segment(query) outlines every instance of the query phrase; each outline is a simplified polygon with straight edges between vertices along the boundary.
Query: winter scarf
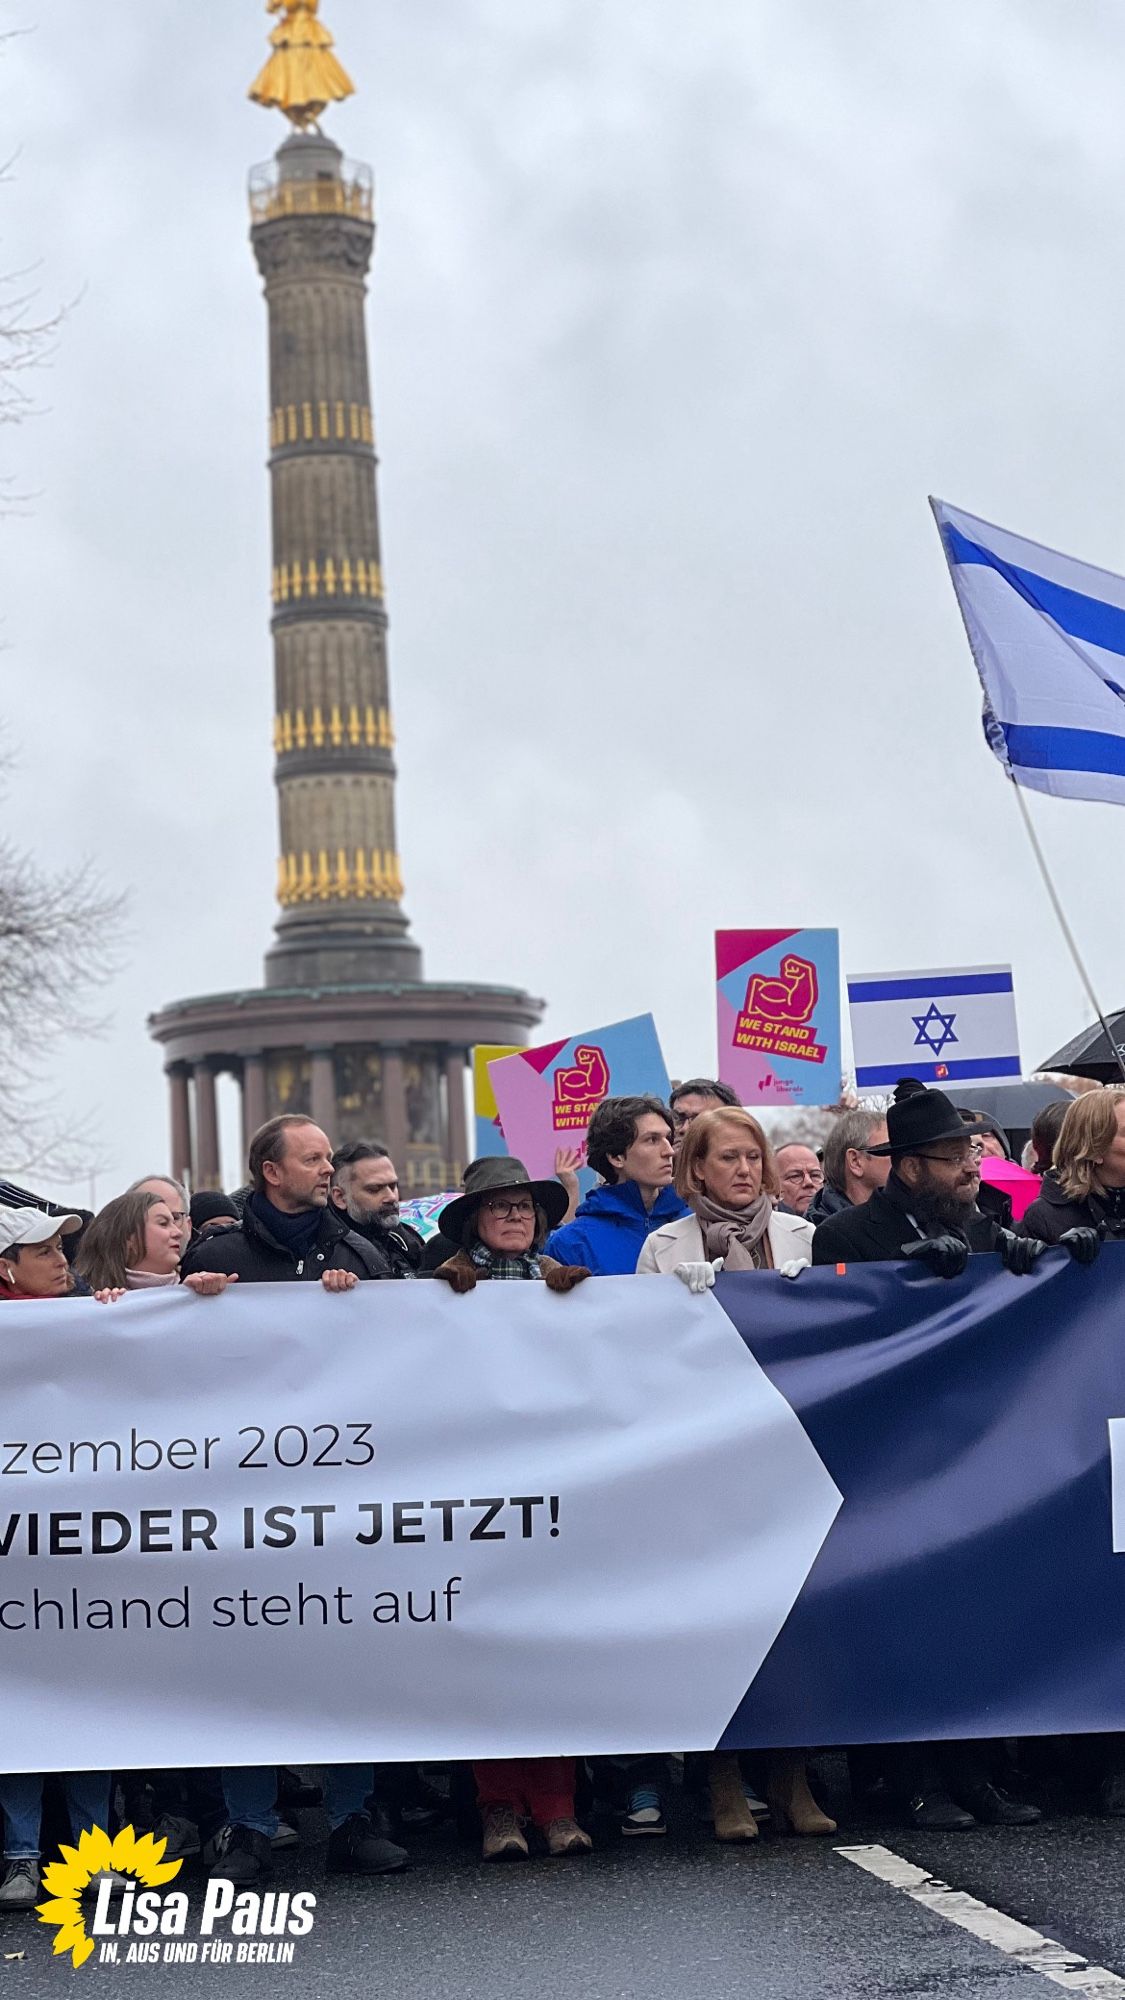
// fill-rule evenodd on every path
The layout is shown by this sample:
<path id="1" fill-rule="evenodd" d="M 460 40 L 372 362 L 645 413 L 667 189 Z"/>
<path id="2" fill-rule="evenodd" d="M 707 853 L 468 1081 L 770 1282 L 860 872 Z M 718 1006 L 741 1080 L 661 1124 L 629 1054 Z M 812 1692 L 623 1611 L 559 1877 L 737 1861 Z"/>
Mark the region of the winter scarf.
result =
<path id="1" fill-rule="evenodd" d="M 538 1257 L 534 1252 L 513 1256 L 507 1256 L 492 1252 L 479 1240 L 474 1243 L 469 1252 L 471 1260 L 478 1269 L 487 1271 L 492 1279 L 538 1279 L 543 1277 Z"/>
<path id="2" fill-rule="evenodd" d="M 710 1261 L 722 1257 L 728 1270 L 772 1269 L 768 1238 L 768 1228 L 773 1209 L 770 1199 L 763 1191 L 747 1209 L 733 1209 L 720 1204 L 701 1192 L 692 1196 L 692 1204 L 701 1228 L 706 1256 Z"/>
<path id="3" fill-rule="evenodd" d="M 249 1196 L 247 1205 L 256 1219 L 278 1245 L 299 1261 L 311 1251 L 317 1239 L 325 1213 L 322 1207 L 291 1214 L 280 1211 L 263 1195 L 255 1191 Z"/>

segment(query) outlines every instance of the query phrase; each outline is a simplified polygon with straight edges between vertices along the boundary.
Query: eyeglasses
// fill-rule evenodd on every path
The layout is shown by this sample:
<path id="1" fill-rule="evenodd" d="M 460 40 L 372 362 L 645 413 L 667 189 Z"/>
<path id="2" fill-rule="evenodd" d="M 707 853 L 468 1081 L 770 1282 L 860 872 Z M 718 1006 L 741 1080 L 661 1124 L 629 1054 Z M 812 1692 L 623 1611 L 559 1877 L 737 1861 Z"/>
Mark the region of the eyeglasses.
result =
<path id="1" fill-rule="evenodd" d="M 188 1211 L 180 1209 L 169 1211 L 171 1218 L 175 1224 L 180 1225 L 189 1220 Z"/>
<path id="2" fill-rule="evenodd" d="M 964 1146 L 953 1152 L 922 1151 L 919 1156 L 925 1159 L 945 1164 L 962 1165 L 980 1156 L 982 1149 L 979 1143 L 971 1140 L 965 1142 Z"/>
<path id="3" fill-rule="evenodd" d="M 492 1215 L 499 1219 L 518 1218 L 534 1218 L 534 1203 L 530 1198 L 524 1197 L 512 1198 L 494 1197 L 486 1200 L 483 1204 Z"/>
<path id="4" fill-rule="evenodd" d="M 780 1177 L 783 1182 L 808 1182 L 817 1187 L 823 1185 L 823 1172 L 819 1169 L 792 1169 L 783 1173 Z"/>

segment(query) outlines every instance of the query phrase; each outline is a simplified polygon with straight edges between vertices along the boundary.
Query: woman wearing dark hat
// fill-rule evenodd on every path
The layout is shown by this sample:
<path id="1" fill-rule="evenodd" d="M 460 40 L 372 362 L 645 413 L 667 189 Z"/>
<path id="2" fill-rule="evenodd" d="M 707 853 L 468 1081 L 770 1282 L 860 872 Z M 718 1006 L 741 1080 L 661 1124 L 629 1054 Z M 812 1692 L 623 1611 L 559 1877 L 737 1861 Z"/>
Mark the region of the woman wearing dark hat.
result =
<path id="1" fill-rule="evenodd" d="M 591 1274 L 585 1266 L 564 1265 L 541 1254 L 548 1233 L 559 1225 L 570 1203 L 566 1191 L 557 1180 L 532 1181 L 521 1161 L 498 1155 L 480 1159 L 467 1171 L 463 1193 L 444 1208 L 439 1218 L 440 1234 L 460 1247 L 432 1273 L 460 1292 L 470 1291 L 481 1278 L 542 1278 L 551 1290 L 565 1293 Z"/>
<path id="2" fill-rule="evenodd" d="M 559 1225 L 570 1199 L 557 1180 L 532 1181 L 522 1163 L 509 1157 L 483 1158 L 467 1171 L 464 1192 L 440 1213 L 441 1234 L 460 1246 L 432 1275 L 463 1295 L 481 1280 L 543 1280 L 552 1291 L 566 1293 L 591 1274 L 583 1267 L 562 1265 L 540 1253 L 549 1230 Z M 479 1761 L 473 1767 L 482 1822 L 484 1860 L 526 1859 L 529 1851 L 522 1823 L 529 1822 L 542 1829 L 550 1856 L 561 1857 L 589 1853 L 593 1842 L 575 1819 L 575 1759 L 562 1757 Z"/>

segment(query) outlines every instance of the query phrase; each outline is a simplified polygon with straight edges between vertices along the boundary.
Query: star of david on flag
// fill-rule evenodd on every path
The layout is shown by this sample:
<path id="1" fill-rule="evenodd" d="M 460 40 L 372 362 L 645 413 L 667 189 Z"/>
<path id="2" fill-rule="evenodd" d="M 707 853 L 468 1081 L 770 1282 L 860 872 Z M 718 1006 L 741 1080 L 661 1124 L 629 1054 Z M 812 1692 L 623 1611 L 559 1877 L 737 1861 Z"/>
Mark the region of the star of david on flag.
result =
<path id="1" fill-rule="evenodd" d="M 1018 1077 L 1021 1071 L 1011 966 L 980 967 L 849 976 L 847 985 L 858 1090 L 891 1090 L 901 1076 L 912 1075 L 929 1084 L 1000 1082 Z"/>
<path id="2" fill-rule="evenodd" d="M 936 1004 L 932 1003 L 926 1014 L 913 1017 L 917 1033 L 915 1039 L 916 1046 L 925 1046 L 931 1049 L 936 1058 L 940 1058 L 946 1045 L 959 1041 L 954 1031 L 955 1013 L 942 1013 Z"/>

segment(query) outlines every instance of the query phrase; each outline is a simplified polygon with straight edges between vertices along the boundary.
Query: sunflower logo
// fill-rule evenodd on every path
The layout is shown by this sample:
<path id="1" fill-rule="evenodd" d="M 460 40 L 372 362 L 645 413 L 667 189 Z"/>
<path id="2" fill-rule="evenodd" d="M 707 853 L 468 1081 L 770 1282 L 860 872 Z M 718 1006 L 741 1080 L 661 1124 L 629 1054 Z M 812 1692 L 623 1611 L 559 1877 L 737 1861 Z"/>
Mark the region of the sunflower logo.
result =
<path id="1" fill-rule="evenodd" d="M 129 1874 L 146 1887 L 157 1888 L 171 1881 L 182 1867 L 182 1860 L 164 1864 L 162 1859 L 167 1842 L 147 1834 L 138 1838 L 131 1826 L 123 1828 L 112 1841 L 100 1827 L 81 1832 L 77 1847 L 60 1845 L 61 1860 L 47 1865 L 42 1879 L 51 1899 L 36 1906 L 40 1923 L 58 1927 L 53 1947 L 54 1955 L 72 1954 L 73 1967 L 79 1968 L 93 1953 L 96 1943 L 87 1935 L 81 1898 L 93 1879 L 106 1869 Z"/>

